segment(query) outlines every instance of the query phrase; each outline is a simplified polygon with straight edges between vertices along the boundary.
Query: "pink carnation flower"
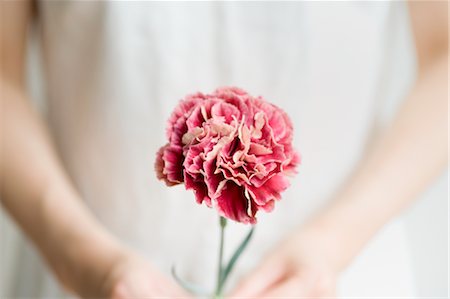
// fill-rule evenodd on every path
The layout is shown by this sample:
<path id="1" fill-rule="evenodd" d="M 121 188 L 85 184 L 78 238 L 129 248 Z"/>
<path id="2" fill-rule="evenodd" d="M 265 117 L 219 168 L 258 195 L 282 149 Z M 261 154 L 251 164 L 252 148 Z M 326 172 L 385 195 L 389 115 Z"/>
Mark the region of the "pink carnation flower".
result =
<path id="1" fill-rule="evenodd" d="M 295 174 L 295 168 L 300 162 L 300 157 L 292 146 L 293 126 L 287 114 L 276 106 L 267 102 L 261 97 L 253 97 L 241 89 L 230 87 L 217 89 L 213 94 L 196 93 L 181 100 L 169 119 L 166 133 L 169 142 L 158 151 L 155 166 L 158 178 L 165 181 L 168 186 L 184 183 L 186 188 L 194 191 L 198 203 L 204 203 L 209 207 L 215 207 L 221 216 L 243 223 L 256 223 L 256 215 L 259 210 L 270 211 L 274 208 L 275 201 L 281 198 L 281 194 L 289 185 L 287 175 Z"/>

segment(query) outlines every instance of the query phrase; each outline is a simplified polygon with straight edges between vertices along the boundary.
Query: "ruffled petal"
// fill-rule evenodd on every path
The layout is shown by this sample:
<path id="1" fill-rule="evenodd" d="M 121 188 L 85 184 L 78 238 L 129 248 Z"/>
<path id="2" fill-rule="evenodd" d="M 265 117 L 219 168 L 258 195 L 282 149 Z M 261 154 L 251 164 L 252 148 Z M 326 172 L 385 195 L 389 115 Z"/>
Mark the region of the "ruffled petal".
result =
<path id="1" fill-rule="evenodd" d="M 224 217 L 243 223 L 248 224 L 252 224 L 256 223 L 256 216 L 257 210 L 254 206 L 253 202 L 247 199 L 244 193 L 244 189 L 232 182 L 227 182 L 221 192 L 220 196 L 215 199 L 219 213 Z"/>
<path id="2" fill-rule="evenodd" d="M 167 136 L 169 143 L 158 151 L 155 166 L 157 177 L 170 186 L 184 182 L 186 189 L 193 190 L 197 201 L 216 208 L 222 216 L 243 223 L 256 223 L 256 215 L 259 210 L 269 212 L 275 207 L 275 202 L 281 198 L 281 194 L 289 185 L 287 176 L 294 174 L 301 159 L 299 154 L 293 149 L 292 143 L 293 127 L 288 115 L 278 107 L 265 101 L 262 97 L 253 97 L 243 90 L 235 87 L 223 87 L 210 94 L 199 93 L 187 96 L 175 109 L 168 121 Z"/>

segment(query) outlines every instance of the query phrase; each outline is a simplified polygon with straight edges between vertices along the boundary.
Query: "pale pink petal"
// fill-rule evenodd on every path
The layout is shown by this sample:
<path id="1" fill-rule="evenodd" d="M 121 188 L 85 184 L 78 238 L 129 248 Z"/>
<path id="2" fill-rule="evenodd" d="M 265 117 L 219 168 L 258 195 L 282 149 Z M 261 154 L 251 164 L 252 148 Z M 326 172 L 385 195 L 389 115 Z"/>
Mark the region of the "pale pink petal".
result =
<path id="1" fill-rule="evenodd" d="M 170 186 L 184 181 L 186 189 L 193 190 L 197 201 L 216 208 L 222 216 L 243 223 L 256 223 L 256 215 L 259 210 L 270 212 L 274 207 L 275 201 L 281 199 L 281 194 L 289 185 L 286 177 L 295 173 L 301 159 L 292 146 L 293 129 L 291 121 L 285 112 L 275 105 L 268 103 L 261 97 L 253 97 L 243 90 L 235 87 L 222 87 L 210 94 L 192 94 L 182 100 L 169 118 L 167 132 L 169 143 L 158 151 L 155 166 L 157 177 Z"/>

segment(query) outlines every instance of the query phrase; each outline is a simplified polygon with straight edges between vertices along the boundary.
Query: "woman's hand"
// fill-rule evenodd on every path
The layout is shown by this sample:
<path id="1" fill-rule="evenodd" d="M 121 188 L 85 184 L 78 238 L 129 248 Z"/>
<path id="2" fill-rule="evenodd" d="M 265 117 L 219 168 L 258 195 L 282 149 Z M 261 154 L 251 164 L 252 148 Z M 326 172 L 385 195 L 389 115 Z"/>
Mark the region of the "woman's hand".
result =
<path id="1" fill-rule="evenodd" d="M 132 253 L 127 253 L 126 255 L 115 262 L 105 277 L 103 285 L 104 293 L 106 298 L 117 299 L 154 298 L 186 298 L 190 297 L 173 282 L 151 266 L 146 260 Z"/>
<path id="2" fill-rule="evenodd" d="M 418 72 L 417 81 L 390 124 L 381 133 L 355 171 L 338 195 L 308 226 L 316 229 L 302 229 L 303 232 L 291 238 L 275 250 L 251 276 L 240 286 L 233 296 L 244 298 L 268 297 L 333 296 L 335 276 L 350 263 L 353 258 L 382 226 L 399 213 L 448 167 L 448 2 L 413 2 L 409 4 L 418 60 Z"/>
<path id="3" fill-rule="evenodd" d="M 307 233 L 303 233 L 293 235 L 285 241 L 280 244 L 273 252 L 269 254 L 258 268 L 247 278 L 241 283 L 231 296 L 233 298 L 289 298 L 312 297 L 316 298 L 327 297 L 334 297 L 337 273 L 324 257 L 328 255 L 323 250 L 329 250 L 323 247 L 324 243 L 321 237 Z"/>

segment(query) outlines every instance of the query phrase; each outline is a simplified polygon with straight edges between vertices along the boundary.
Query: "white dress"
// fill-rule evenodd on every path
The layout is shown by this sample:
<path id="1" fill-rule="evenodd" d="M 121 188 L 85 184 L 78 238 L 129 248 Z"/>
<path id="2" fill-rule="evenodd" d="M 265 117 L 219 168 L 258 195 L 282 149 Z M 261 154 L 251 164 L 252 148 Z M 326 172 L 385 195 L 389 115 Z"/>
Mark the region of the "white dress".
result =
<path id="1" fill-rule="evenodd" d="M 104 225 L 122 240 L 146 256 L 164 272 L 168 273 L 173 262 L 178 265 L 180 275 L 209 287 L 213 287 L 218 245 L 218 220 L 215 211 L 196 204 L 193 195 L 181 186 L 169 188 L 156 179 L 153 166 L 156 151 L 163 144 L 166 120 L 179 99 L 189 93 L 197 91 L 210 92 L 220 86 L 239 86 L 255 95 L 260 95 L 286 110 L 294 122 L 294 143 L 304 157 L 298 174 L 272 214 L 260 214 L 255 236 L 233 275 L 235 281 L 251 269 L 281 237 L 328 201 L 348 177 L 360 159 L 374 130 L 387 122 L 399 101 L 403 99 L 414 77 L 415 63 L 406 5 L 401 2 L 273 2 L 218 3 L 44 1 L 39 3 L 43 60 L 45 74 L 48 120 L 67 170 L 87 204 Z M 339 295 L 343 297 L 403 297 L 414 296 L 410 261 L 401 219 L 395 219 L 382 230 L 343 274 L 339 283 Z M 16 252 L 19 257 L 10 287 L 13 296 L 50 298 L 64 295 L 32 249 L 24 245 Z M 227 232 L 227 250 L 232 249 L 248 228 L 233 224 Z"/>

